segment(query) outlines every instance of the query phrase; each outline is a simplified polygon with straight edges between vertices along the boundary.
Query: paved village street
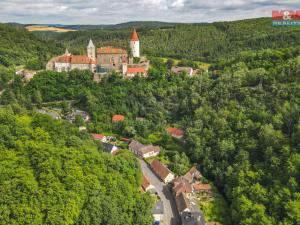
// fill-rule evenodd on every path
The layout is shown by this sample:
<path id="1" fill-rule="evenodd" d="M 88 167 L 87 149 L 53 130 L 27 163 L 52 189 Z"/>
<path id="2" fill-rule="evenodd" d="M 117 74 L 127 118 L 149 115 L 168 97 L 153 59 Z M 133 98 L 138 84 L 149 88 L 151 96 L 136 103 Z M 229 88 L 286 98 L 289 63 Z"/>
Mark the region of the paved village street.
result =
<path id="1" fill-rule="evenodd" d="M 152 171 L 144 160 L 140 159 L 138 159 L 141 165 L 142 171 L 149 179 L 150 183 L 155 187 L 159 197 L 160 197 L 163 202 L 164 206 L 164 223 L 161 225 L 179 225 L 179 216 L 177 211 L 176 206 L 175 200 L 168 186 L 163 183 Z"/>

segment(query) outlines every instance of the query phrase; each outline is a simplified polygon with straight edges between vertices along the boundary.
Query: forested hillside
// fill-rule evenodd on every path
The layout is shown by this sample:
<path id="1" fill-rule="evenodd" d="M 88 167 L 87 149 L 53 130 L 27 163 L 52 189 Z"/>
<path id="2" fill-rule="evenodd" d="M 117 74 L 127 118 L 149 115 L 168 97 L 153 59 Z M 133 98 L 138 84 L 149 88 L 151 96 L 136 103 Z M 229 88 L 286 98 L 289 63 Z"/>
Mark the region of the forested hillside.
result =
<path id="1" fill-rule="evenodd" d="M 26 66 L 31 69 L 40 69 L 44 68 L 45 64 L 52 56 L 60 53 L 63 51 L 62 45 L 53 41 L 46 40 L 42 40 L 34 35 L 30 33 L 24 28 L 20 26 L 13 26 L 5 24 L 0 24 L 0 66 L 10 67 L 15 66 L 21 65 Z"/>
<path id="2" fill-rule="evenodd" d="M 214 66 L 220 69 L 219 75 L 205 74 L 190 79 L 183 74 L 178 76 L 168 74 L 165 63 L 157 61 L 148 79 L 140 78 L 125 80 L 118 75 L 112 75 L 99 84 L 91 83 L 91 73 L 75 71 L 68 74 L 64 73 L 44 72 L 39 74 L 25 87 L 16 83 L 13 91 L 2 96 L 1 103 L 18 102 L 30 106 L 38 92 L 41 97 L 38 101 L 49 101 L 71 99 L 77 100 L 77 104 L 91 113 L 93 122 L 90 126 L 91 131 L 110 131 L 121 135 L 146 137 L 158 131 L 163 131 L 170 124 L 184 128 L 186 144 L 184 152 L 219 189 L 224 195 L 230 205 L 233 224 L 290 225 L 300 223 L 299 211 L 300 197 L 299 181 L 300 175 L 300 156 L 299 152 L 300 116 L 299 102 L 300 96 L 300 66 L 299 49 L 292 48 L 277 50 L 264 50 L 257 53 L 253 52 L 243 53 L 234 60 Z M 110 121 L 111 115 L 118 113 L 126 115 L 127 121 L 121 126 L 115 127 Z M 136 116 L 145 118 L 143 122 L 135 121 Z"/>
<path id="3" fill-rule="evenodd" d="M 183 58 L 211 62 L 215 62 L 220 59 L 225 58 L 233 58 L 238 52 L 246 50 L 256 50 L 268 48 L 273 48 L 273 49 L 296 46 L 300 44 L 300 27 L 271 27 L 271 18 L 261 18 L 230 22 L 220 22 L 208 24 L 198 24 L 190 25 L 186 24 L 176 25 L 175 27 L 163 28 L 139 28 L 138 30 L 141 42 L 142 53 L 147 55 L 169 57 L 182 59 Z M 81 52 L 84 52 L 89 38 L 92 37 L 96 46 L 113 45 L 124 47 L 129 45 L 128 41 L 130 34 L 130 29 L 122 29 L 120 30 L 89 30 L 56 35 L 56 40 L 60 41 L 66 45 L 71 47 L 72 52 L 78 52 L 78 47 Z"/>
<path id="4" fill-rule="evenodd" d="M 15 225 L 28 224 L 32 225 L 51 224 L 121 225 L 128 224 L 136 225 L 140 224 L 149 225 L 152 221 L 151 211 L 152 201 L 149 196 L 140 192 L 141 172 L 137 162 L 132 154 L 124 153 L 113 158 L 110 154 L 101 153 L 101 148 L 94 143 L 86 132 L 78 132 L 78 128 L 66 122 L 54 121 L 48 116 L 35 113 L 28 115 L 26 111 L 13 103 L 13 106 L 0 109 L 0 194 L 0 225 Z"/>
<path id="5" fill-rule="evenodd" d="M 108 25 L 70 25 L 62 26 L 65 28 L 79 30 L 87 30 L 94 29 L 92 30 L 99 29 L 123 29 L 128 28 L 132 29 L 132 27 L 139 28 L 148 28 L 146 29 L 153 28 L 159 28 L 174 27 L 174 26 L 179 23 L 171 23 L 155 21 L 136 21 L 132 22 L 127 22 L 118 24 Z"/>
<path id="6" fill-rule="evenodd" d="M 0 96 L 0 122 L 0 224 L 136 224 L 151 224 L 151 199 L 139 192 L 140 170 L 133 156 L 125 152 L 115 157 L 102 153 L 101 147 L 95 144 L 85 132 L 78 132 L 78 128 L 66 122 L 54 121 L 47 117 L 36 113 L 36 109 L 49 102 L 58 101 L 54 106 L 65 109 L 67 100 L 74 100 L 75 106 L 88 111 L 92 122 L 86 125 L 90 132 L 104 132 L 156 142 L 158 134 L 165 136 L 166 127 L 172 125 L 183 129 L 185 133 L 181 148 L 161 149 L 164 155 L 175 167 L 185 161 L 194 163 L 224 196 L 230 208 L 229 219 L 221 222 L 226 225 L 296 225 L 300 224 L 300 106 L 300 67 L 299 28 L 273 28 L 267 18 L 243 21 L 202 25 L 184 25 L 166 29 L 140 30 L 143 51 L 152 55 L 215 61 L 210 70 L 192 78 L 182 74 L 178 75 L 170 74 L 169 65 L 160 59 L 152 57 L 151 62 L 152 67 L 147 78 L 136 77 L 130 80 L 113 73 L 106 77 L 99 84 L 92 82 L 92 74 L 87 71 L 73 71 L 69 73 L 39 72 L 27 85 L 17 75 Z M 129 30 L 111 31 L 83 31 L 56 36 L 64 45 L 84 51 L 90 35 L 99 46 L 109 44 L 122 46 L 128 42 Z M 43 41 L 21 29 L 5 28 L 24 42 L 9 43 L 11 34 L 5 34 L 10 38 L 0 39 L 0 47 L 10 43 L 18 50 L 25 42 L 32 46 L 14 57 L 20 65 L 29 58 L 37 56 L 35 50 Z M 4 65 L 0 72 L 5 79 L 13 78 L 13 65 Z M 116 113 L 126 115 L 125 123 L 113 124 L 110 117 Z M 4 51 L 0 56 L 8 59 L 19 52 L 3 47 Z M 143 118 L 142 122 L 135 117 Z"/>

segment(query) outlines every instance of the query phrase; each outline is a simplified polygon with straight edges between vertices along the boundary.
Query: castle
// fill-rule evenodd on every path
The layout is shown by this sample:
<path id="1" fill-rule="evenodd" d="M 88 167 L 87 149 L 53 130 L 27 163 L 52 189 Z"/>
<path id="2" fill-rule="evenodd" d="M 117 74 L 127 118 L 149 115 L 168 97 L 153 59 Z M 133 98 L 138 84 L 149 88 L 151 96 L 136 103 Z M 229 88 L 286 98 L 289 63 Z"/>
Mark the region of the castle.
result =
<path id="1" fill-rule="evenodd" d="M 64 55 L 58 56 L 53 58 L 48 62 L 46 66 L 46 70 L 50 70 L 59 72 L 70 71 L 74 69 L 85 70 L 89 70 L 94 73 L 94 77 L 97 81 L 103 75 L 113 71 L 121 73 L 126 77 L 132 77 L 140 73 L 142 76 L 146 76 L 149 68 L 149 60 L 146 59 L 146 57 L 140 56 L 140 42 L 136 30 L 134 29 L 131 34 L 130 43 L 130 54 L 127 53 L 126 49 L 109 46 L 97 48 L 97 50 L 93 42 L 90 38 L 87 48 L 87 55 L 72 55 L 67 49 Z M 133 61 L 139 61 L 136 63 Z"/>

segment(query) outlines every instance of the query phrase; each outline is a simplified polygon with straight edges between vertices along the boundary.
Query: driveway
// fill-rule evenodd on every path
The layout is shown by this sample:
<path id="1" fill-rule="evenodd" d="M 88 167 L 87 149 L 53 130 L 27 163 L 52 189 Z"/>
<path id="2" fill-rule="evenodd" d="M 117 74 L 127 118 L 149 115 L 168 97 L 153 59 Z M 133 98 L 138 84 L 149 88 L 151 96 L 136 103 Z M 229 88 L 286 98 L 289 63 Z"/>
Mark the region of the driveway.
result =
<path id="1" fill-rule="evenodd" d="M 139 161 L 141 165 L 142 172 L 148 177 L 151 184 L 155 187 L 158 194 L 158 195 L 163 203 L 164 207 L 164 221 L 163 225 L 179 225 L 179 216 L 177 211 L 176 206 L 175 200 L 168 186 L 163 183 L 152 171 L 144 160 L 138 158 Z"/>

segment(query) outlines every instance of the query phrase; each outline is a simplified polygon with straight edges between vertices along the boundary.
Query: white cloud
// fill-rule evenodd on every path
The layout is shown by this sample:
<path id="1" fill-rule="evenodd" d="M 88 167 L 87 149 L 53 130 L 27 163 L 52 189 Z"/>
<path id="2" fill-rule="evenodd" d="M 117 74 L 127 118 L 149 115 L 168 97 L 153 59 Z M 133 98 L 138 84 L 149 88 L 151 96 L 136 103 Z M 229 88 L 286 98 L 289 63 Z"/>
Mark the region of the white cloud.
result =
<path id="1" fill-rule="evenodd" d="M 183 8 L 184 6 L 184 2 L 186 1 L 182 0 L 178 0 L 174 1 L 171 5 L 172 7 L 177 8 Z"/>
<path id="2" fill-rule="evenodd" d="M 37 2 L 30 0 L 0 0 L 0 22 L 7 22 L 36 23 L 53 23 L 76 24 L 108 24 L 128 21 L 147 20 L 185 22 L 205 22 L 240 19 L 252 17 L 257 17 L 270 16 L 273 9 L 300 9 L 300 0 L 204 0 L 121 0 L 91 0 L 87 1 L 77 0 L 40 0 Z"/>

